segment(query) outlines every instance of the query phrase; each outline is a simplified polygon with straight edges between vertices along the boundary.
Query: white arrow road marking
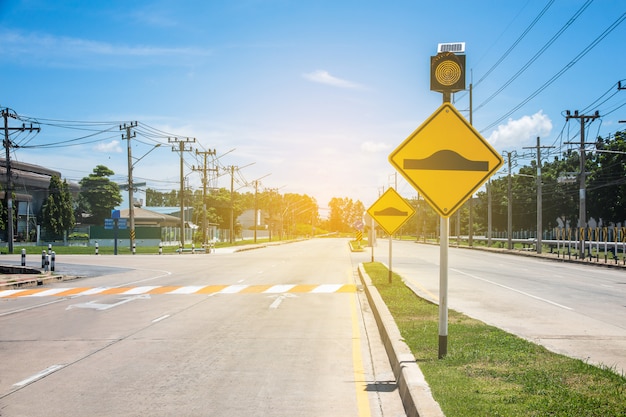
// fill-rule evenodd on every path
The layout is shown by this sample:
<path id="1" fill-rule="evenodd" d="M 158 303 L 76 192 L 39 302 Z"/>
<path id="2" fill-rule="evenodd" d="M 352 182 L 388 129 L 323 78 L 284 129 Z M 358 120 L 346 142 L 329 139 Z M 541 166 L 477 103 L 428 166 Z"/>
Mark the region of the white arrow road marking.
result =
<path id="1" fill-rule="evenodd" d="M 297 296 L 293 294 L 289 293 L 284 293 L 277 296 L 275 295 L 269 297 L 272 298 L 276 298 L 269 308 L 272 309 L 277 309 L 284 299 L 289 298 L 297 298 Z"/>
<path id="2" fill-rule="evenodd" d="M 151 298 L 149 294 L 144 294 L 128 297 L 124 297 L 120 299 L 117 303 L 111 304 L 98 303 L 94 301 L 78 304 L 72 304 L 65 309 L 68 310 L 75 308 L 80 308 L 93 309 L 101 311 L 110 309 L 124 304 L 134 300 L 141 299 L 149 299 Z"/>

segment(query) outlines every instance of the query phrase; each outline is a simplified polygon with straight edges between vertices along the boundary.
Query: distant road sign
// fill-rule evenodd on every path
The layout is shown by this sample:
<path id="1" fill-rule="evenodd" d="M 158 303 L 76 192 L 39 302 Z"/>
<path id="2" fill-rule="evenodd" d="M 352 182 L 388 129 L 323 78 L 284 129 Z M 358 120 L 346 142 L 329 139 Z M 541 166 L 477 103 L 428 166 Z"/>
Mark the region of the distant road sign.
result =
<path id="1" fill-rule="evenodd" d="M 400 196 L 393 188 L 389 188 L 366 212 L 383 228 L 387 234 L 392 235 L 398 229 L 415 213 L 415 209 Z"/>
<path id="2" fill-rule="evenodd" d="M 390 154 L 389 161 L 441 216 L 449 217 L 503 165 L 503 159 L 491 146 L 450 103 L 444 103 L 420 126 Z"/>
<path id="3" fill-rule="evenodd" d="M 118 219 L 118 227 L 120 230 L 127 229 L 127 219 L 123 218 L 119 218 L 121 219 Z"/>
<path id="4" fill-rule="evenodd" d="M 108 219 L 104 219 L 104 228 L 107 230 L 112 230 L 114 227 L 114 220 L 111 218 L 106 218 Z"/>

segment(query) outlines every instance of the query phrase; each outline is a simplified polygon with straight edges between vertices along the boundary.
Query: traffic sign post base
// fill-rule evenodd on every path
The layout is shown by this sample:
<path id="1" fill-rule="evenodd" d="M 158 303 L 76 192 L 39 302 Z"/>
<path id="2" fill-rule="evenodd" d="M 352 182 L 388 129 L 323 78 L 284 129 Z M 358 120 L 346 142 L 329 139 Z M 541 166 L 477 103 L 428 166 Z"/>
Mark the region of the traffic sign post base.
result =
<path id="1" fill-rule="evenodd" d="M 440 335 L 439 338 L 439 342 L 438 359 L 444 359 L 447 354 L 447 342 L 448 336 L 446 335 L 444 336 Z"/>

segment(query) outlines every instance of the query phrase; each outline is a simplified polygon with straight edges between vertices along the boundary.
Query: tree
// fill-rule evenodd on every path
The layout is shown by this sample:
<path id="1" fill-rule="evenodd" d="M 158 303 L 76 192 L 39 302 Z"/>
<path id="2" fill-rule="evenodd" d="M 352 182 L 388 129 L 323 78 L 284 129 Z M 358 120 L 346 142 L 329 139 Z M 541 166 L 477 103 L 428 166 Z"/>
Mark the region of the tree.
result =
<path id="1" fill-rule="evenodd" d="M 79 183 L 81 187 L 79 198 L 79 203 L 82 209 L 91 214 L 88 222 L 92 224 L 103 224 L 105 218 L 109 218 L 111 214 L 111 210 L 122 202 L 122 198 L 119 187 L 116 183 L 113 182 L 108 178 L 115 173 L 104 165 L 98 165 L 88 177 L 84 177 Z"/>
<path id="2" fill-rule="evenodd" d="M 596 146 L 597 152 L 589 161 L 592 165 L 590 169 L 590 174 L 587 185 L 587 209 L 591 217 L 598 219 L 603 219 L 606 225 L 611 222 L 618 223 L 626 220 L 626 165 L 624 161 L 626 150 L 626 131 L 616 132 L 613 140 L 598 138 Z"/>
<path id="3" fill-rule="evenodd" d="M 59 176 L 51 176 L 48 192 L 48 196 L 43 205 L 42 210 L 42 222 L 44 229 L 57 237 L 62 236 L 74 227 L 75 221 L 73 213 L 73 207 L 71 194 L 66 180 L 61 183 Z"/>
<path id="4" fill-rule="evenodd" d="M 349 232 L 353 230 L 353 227 L 357 220 L 361 220 L 365 209 L 362 202 L 358 199 L 355 203 L 351 198 L 341 198 L 333 197 L 328 205 L 330 209 L 329 222 L 329 227 L 331 231 L 345 232 Z"/>
<path id="5" fill-rule="evenodd" d="M 150 188 L 146 188 L 146 206 L 161 207 L 174 207 L 179 206 L 180 202 L 178 194 L 175 190 L 165 193 Z"/>

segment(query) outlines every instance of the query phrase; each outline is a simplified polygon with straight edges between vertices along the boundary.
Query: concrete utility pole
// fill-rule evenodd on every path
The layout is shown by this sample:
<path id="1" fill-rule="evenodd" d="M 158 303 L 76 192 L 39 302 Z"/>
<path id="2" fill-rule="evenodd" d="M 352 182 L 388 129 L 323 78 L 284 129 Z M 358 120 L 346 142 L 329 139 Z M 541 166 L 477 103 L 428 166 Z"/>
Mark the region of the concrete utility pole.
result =
<path id="1" fill-rule="evenodd" d="M 585 255 L 584 240 L 585 242 L 584 230 L 586 227 L 586 174 L 585 167 L 586 163 L 585 140 L 585 123 L 588 121 L 592 121 L 600 117 L 599 113 L 597 110 L 594 115 L 580 115 L 577 110 L 572 114 L 568 109 L 566 112 L 566 121 L 573 119 L 580 119 L 580 155 L 579 192 L 579 216 L 578 223 L 580 234 L 579 232 L 580 252 L 583 258 Z"/>
<path id="2" fill-rule="evenodd" d="M 21 127 L 8 127 L 8 118 L 18 119 L 17 113 L 5 107 L 2 111 L 2 115 L 4 122 L 4 138 L 3 143 L 6 153 L 6 181 L 5 196 L 7 212 L 7 233 L 8 253 L 12 255 L 13 251 L 14 236 L 13 201 L 12 196 L 13 192 L 12 185 L 12 175 L 10 159 L 10 148 L 15 146 L 10 139 L 10 131 L 29 132 L 39 132 L 41 128 L 34 128 L 31 123 L 29 127 L 28 127 L 23 123 Z"/>
<path id="3" fill-rule="evenodd" d="M 511 174 L 512 166 L 512 162 L 511 160 L 512 156 L 516 156 L 516 152 L 504 152 L 507 154 L 508 166 L 508 178 L 507 217 L 507 247 L 509 250 L 513 250 L 512 235 L 512 179 Z"/>
<path id="4" fill-rule="evenodd" d="M 626 90 L 626 87 L 621 85 L 623 84 L 620 82 L 622 81 L 618 81 L 618 91 L 622 90 Z M 626 123 L 626 120 L 619 120 L 619 123 Z"/>
<path id="5" fill-rule="evenodd" d="M 234 241 L 234 176 L 235 166 L 230 165 L 230 170 L 231 179 L 230 186 L 231 184 L 230 194 L 230 215 L 229 242 L 232 244 Z"/>
<path id="6" fill-rule="evenodd" d="M 126 136 L 122 135 L 122 139 L 127 141 L 128 175 L 128 184 L 129 206 L 129 233 L 130 241 L 129 241 L 131 253 L 135 255 L 135 232 L 134 209 L 134 191 L 133 176 L 132 172 L 133 168 L 131 144 L 131 139 L 137 136 L 135 132 L 131 133 L 131 129 L 137 126 L 137 121 L 126 124 L 120 125 L 120 130 L 126 130 Z"/>
<path id="7" fill-rule="evenodd" d="M 168 138 L 168 143 L 178 143 L 178 150 L 175 146 L 171 148 L 173 152 L 179 152 L 180 156 L 180 216 L 181 214 L 180 223 L 181 230 L 180 243 L 180 249 L 184 248 L 185 238 L 184 234 L 185 230 L 184 201 L 184 156 L 183 152 L 187 152 L 191 151 L 191 147 L 186 147 L 187 144 L 191 143 L 195 143 L 195 138 L 190 139 L 190 138 L 181 139 L 177 138 Z"/>
<path id="8" fill-rule="evenodd" d="M 207 162 L 208 156 L 216 156 L 216 153 L 215 149 L 201 152 L 196 149 L 196 155 L 203 155 L 203 164 L 202 168 L 192 166 L 192 170 L 196 171 L 200 171 L 202 173 L 203 195 L 203 247 L 207 248 L 206 247 L 207 241 L 207 208 L 206 203 L 208 178 L 209 172 L 217 172 L 217 168 L 209 168 Z"/>
<path id="9" fill-rule="evenodd" d="M 554 146 L 540 146 L 540 137 L 537 137 L 537 145 L 534 147 L 526 147 L 523 149 L 536 149 L 537 157 L 537 176 L 536 180 L 537 188 L 537 237 L 536 250 L 538 254 L 542 254 L 542 235 L 543 231 L 542 220 L 542 190 L 541 167 L 541 149 L 547 149 L 554 148 Z"/>

